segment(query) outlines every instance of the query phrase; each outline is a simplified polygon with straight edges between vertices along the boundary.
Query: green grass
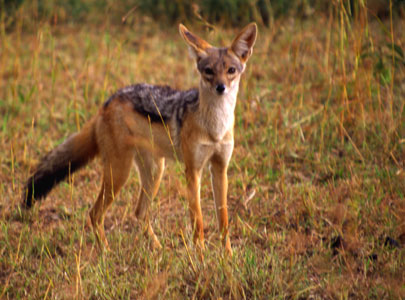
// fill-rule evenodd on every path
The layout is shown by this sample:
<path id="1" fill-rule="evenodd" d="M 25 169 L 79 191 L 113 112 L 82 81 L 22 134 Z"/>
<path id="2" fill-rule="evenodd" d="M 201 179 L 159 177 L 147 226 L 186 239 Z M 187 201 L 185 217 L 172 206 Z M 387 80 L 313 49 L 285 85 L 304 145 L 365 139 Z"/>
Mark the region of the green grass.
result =
<path id="1" fill-rule="evenodd" d="M 231 260 L 225 256 L 220 246 L 208 174 L 204 174 L 201 194 L 207 245 L 202 262 L 192 243 L 183 171 L 172 162 L 168 165 L 159 193 L 152 206 L 153 226 L 163 246 L 162 251 L 153 251 L 135 217 L 135 203 L 139 188 L 135 171 L 107 214 L 106 231 L 112 251 L 103 255 L 99 253 L 88 222 L 88 211 L 95 199 L 101 182 L 98 160 L 74 175 L 72 181 L 61 184 L 29 214 L 21 214 L 19 207 L 23 184 L 42 155 L 83 126 L 114 90 L 138 81 L 167 85 L 183 89 L 198 85 L 197 72 L 176 27 L 160 27 L 147 20 L 130 26 L 54 25 L 39 22 L 26 31 L 17 19 L 15 30 L 2 33 L 0 51 L 0 272 L 0 299 L 7 299 L 275 299 L 400 299 L 405 297 L 404 247 L 405 231 L 405 111 L 405 67 L 399 51 L 405 47 L 404 19 L 396 19 L 379 22 L 370 16 L 349 21 L 342 10 L 336 9 L 328 16 L 322 15 L 303 21 L 295 19 L 277 20 L 271 29 L 260 28 L 258 41 L 242 81 L 236 112 L 235 149 L 229 170 L 229 189 L 230 231 L 234 254 Z M 217 46 L 231 42 L 236 30 L 222 29 L 208 33 L 196 24 L 192 29 Z M 387 242 L 387 236 L 396 241 L 398 245 Z"/>

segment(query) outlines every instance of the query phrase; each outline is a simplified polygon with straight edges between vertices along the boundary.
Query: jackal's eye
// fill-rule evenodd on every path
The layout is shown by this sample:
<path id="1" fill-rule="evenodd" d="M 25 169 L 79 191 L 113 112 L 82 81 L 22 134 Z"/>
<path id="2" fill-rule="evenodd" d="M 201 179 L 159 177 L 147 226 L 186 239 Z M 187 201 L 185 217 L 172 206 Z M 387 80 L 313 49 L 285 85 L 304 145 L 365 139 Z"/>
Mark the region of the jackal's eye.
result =
<path id="1" fill-rule="evenodd" d="M 227 72 L 229 73 L 227 74 L 233 74 L 237 71 L 236 70 L 234 67 L 230 67 Z"/>
<path id="2" fill-rule="evenodd" d="M 214 72 L 212 68 L 207 67 L 207 68 L 204 69 L 204 73 L 207 75 L 214 75 Z"/>

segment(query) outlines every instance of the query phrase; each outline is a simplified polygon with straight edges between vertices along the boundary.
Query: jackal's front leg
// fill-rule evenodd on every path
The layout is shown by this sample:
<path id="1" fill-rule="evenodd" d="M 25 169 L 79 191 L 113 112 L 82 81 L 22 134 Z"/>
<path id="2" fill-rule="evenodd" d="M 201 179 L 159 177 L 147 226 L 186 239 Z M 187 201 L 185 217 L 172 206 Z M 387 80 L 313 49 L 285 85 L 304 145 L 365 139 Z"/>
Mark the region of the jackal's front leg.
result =
<path id="1" fill-rule="evenodd" d="M 188 188 L 188 199 L 190 214 L 191 222 L 193 229 L 194 234 L 193 239 L 194 243 L 201 247 L 203 250 L 204 246 L 203 220 L 200 202 L 200 188 L 201 170 L 192 168 L 186 165 L 186 176 Z"/>
<path id="2" fill-rule="evenodd" d="M 232 251 L 228 231 L 228 221 L 227 198 L 228 183 L 227 174 L 227 161 L 224 161 L 221 157 L 215 156 L 211 159 L 211 164 L 210 168 L 213 192 L 215 203 L 219 229 L 223 243 L 228 254 L 232 255 Z"/>

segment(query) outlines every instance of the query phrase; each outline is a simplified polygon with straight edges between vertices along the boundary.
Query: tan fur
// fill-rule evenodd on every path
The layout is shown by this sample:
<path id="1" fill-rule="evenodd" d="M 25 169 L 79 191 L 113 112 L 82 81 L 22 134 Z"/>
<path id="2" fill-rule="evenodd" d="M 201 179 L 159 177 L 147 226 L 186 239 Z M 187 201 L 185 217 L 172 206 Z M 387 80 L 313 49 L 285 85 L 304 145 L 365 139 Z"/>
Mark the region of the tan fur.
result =
<path id="1" fill-rule="evenodd" d="M 174 137 L 173 123 L 151 122 L 144 116 L 134 110 L 130 102 L 121 100 L 118 96 L 100 109 L 98 115 L 78 134 L 72 137 L 73 151 L 80 153 L 81 149 L 88 149 L 91 155 L 100 154 L 103 167 L 103 182 L 97 199 L 90 212 L 91 221 L 99 243 L 108 247 L 104 229 L 104 218 L 115 197 L 128 178 L 134 159 L 142 182 L 135 213 L 137 217 L 145 222 L 145 232 L 151 237 L 155 248 L 161 246 L 152 229 L 148 210 L 151 202 L 157 192 L 162 176 L 166 159 L 177 159 L 184 162 L 188 191 L 189 210 L 194 232 L 194 240 L 199 246 L 204 247 L 203 220 L 200 203 L 200 185 L 202 169 L 209 162 L 213 191 L 219 228 L 226 251 L 231 254 L 231 247 L 228 230 L 227 189 L 228 188 L 227 169 L 234 146 L 233 132 L 234 122 L 234 113 L 240 78 L 256 38 L 257 29 L 255 24 L 249 24 L 237 37 L 230 48 L 215 48 L 180 25 L 180 33 L 192 50 L 201 68 L 212 68 L 213 74 L 207 74 L 199 69 L 201 74 L 198 109 L 186 112 L 179 135 Z M 224 84 L 225 90 L 221 95 L 216 92 L 217 84 Z M 92 146 L 85 148 L 90 138 Z M 238 69 L 231 75 L 230 68 Z"/>

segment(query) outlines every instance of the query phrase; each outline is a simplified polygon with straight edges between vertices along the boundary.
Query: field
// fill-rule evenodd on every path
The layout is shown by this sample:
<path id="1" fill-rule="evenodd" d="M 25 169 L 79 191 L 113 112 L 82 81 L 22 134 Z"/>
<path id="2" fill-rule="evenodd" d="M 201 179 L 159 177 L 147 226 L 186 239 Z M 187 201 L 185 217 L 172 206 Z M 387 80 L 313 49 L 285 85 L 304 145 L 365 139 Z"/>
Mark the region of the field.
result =
<path id="1" fill-rule="evenodd" d="M 220 245 L 208 171 L 204 172 L 201 195 L 205 225 L 206 247 L 203 261 L 193 246 L 183 170 L 181 164 L 169 163 L 157 197 L 152 205 L 153 226 L 163 246 L 163 250 L 153 250 L 134 214 L 139 187 L 135 170 L 106 216 L 106 229 L 111 251 L 101 254 L 88 222 L 88 212 L 96 197 L 101 183 L 101 170 L 97 159 L 56 188 L 29 213 L 19 208 L 24 183 L 43 155 L 82 127 L 116 89 L 138 82 L 169 85 L 181 90 L 198 85 L 198 74 L 175 25 L 157 25 L 149 18 L 122 25 L 106 22 L 102 25 L 37 22 L 28 27 L 22 17 L 10 31 L 1 25 L 0 66 L 0 299 L 405 299 L 405 30 L 405 20 L 399 16 L 380 20 L 371 15 L 350 19 L 343 10 L 335 9 L 327 13 L 300 19 L 288 17 L 274 21 L 269 28 L 260 25 L 257 43 L 241 83 L 236 113 L 235 148 L 229 172 L 230 235 L 234 253 L 232 259 L 225 256 Z M 187 24 L 190 29 L 215 45 L 229 45 L 238 29 L 215 27 L 209 31 L 201 23 Z"/>

